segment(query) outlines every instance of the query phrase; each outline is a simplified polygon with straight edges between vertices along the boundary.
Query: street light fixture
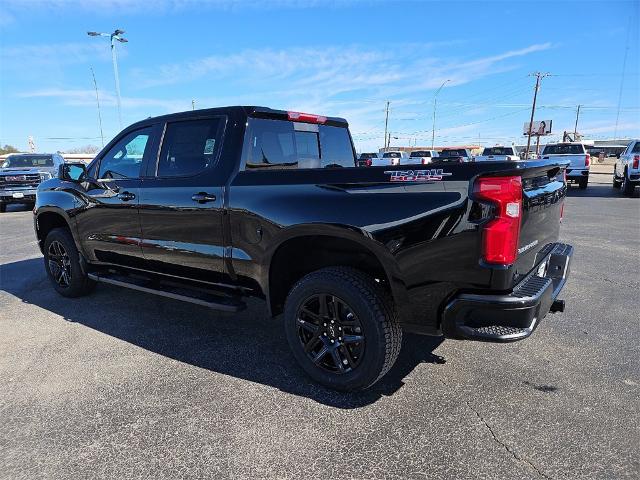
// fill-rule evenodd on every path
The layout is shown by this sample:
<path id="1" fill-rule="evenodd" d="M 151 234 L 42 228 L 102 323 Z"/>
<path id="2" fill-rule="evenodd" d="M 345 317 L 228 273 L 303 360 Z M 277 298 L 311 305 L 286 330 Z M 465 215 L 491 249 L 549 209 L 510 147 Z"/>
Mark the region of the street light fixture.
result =
<path id="1" fill-rule="evenodd" d="M 122 129 L 121 106 L 121 100 L 119 78 L 115 45 L 114 41 L 117 41 L 121 43 L 126 43 L 129 41 L 121 35 L 125 33 L 125 31 L 117 28 L 112 34 L 92 31 L 87 32 L 88 35 L 94 37 L 109 37 L 110 41 L 114 73 L 117 102 L 118 115 L 120 127 Z"/>
<path id="2" fill-rule="evenodd" d="M 437 99 L 437 97 L 440 92 L 445 85 L 447 83 L 451 81 L 450 79 L 446 79 L 438 89 L 435 94 L 434 97 L 433 114 L 432 135 L 432 142 L 431 146 L 432 150 L 434 148 L 435 136 L 436 111 Z"/>

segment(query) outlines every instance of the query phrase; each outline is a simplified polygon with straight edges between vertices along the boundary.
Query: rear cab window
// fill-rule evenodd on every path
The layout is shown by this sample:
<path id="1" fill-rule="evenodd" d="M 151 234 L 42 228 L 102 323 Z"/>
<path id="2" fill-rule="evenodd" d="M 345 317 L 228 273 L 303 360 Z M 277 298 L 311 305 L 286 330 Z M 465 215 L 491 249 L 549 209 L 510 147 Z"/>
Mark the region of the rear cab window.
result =
<path id="1" fill-rule="evenodd" d="M 583 144 L 556 144 L 552 145 L 546 145 L 543 151 L 543 155 L 564 155 L 569 154 L 576 155 L 585 154 L 585 150 Z"/>
<path id="2" fill-rule="evenodd" d="M 431 152 L 429 151 L 415 151 L 410 154 L 410 158 L 427 157 L 431 157 Z"/>
<path id="3" fill-rule="evenodd" d="M 513 148 L 509 147 L 492 147 L 488 148 L 485 148 L 482 155 L 484 156 L 505 155 L 515 155 Z"/>
<path id="4" fill-rule="evenodd" d="M 401 158 L 401 154 L 397 152 L 387 152 L 383 154 L 383 158 Z"/>
<path id="5" fill-rule="evenodd" d="M 459 156 L 464 157 L 468 155 L 464 149 L 453 149 L 451 150 L 444 150 L 441 152 L 442 156 Z"/>
<path id="6" fill-rule="evenodd" d="M 319 168 L 356 167 L 355 155 L 348 129 L 344 127 L 273 119 L 255 118 L 249 118 L 247 128 L 242 156 L 242 162 L 245 171 L 251 171 L 273 169 L 308 169 Z"/>

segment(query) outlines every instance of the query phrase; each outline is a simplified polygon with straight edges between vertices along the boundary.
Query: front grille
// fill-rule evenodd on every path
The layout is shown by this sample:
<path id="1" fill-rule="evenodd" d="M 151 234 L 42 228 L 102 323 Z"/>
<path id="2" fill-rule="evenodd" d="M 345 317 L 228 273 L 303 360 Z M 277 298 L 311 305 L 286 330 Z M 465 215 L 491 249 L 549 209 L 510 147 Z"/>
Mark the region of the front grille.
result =
<path id="1" fill-rule="evenodd" d="M 38 186 L 41 181 L 40 175 L 36 174 L 24 174 L 20 175 L 4 175 L 0 176 L 0 188 L 19 187 L 25 187 L 30 186 L 34 187 Z"/>

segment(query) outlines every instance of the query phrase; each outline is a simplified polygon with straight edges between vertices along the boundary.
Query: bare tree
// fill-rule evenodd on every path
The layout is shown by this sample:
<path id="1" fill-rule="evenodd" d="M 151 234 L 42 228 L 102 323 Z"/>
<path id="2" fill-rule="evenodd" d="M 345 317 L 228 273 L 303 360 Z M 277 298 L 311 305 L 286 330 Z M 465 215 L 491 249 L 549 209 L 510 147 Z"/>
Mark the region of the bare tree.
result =
<path id="1" fill-rule="evenodd" d="M 93 145 L 87 145 L 80 147 L 75 147 L 67 150 L 63 153 L 72 154 L 91 154 L 96 153 L 101 149 L 97 146 Z"/>

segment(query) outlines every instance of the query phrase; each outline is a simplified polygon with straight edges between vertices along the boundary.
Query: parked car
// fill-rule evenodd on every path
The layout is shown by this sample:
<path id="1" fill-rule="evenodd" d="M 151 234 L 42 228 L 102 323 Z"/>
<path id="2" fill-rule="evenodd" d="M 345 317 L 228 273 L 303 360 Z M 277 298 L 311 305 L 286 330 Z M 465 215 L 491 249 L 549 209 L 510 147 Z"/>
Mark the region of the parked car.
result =
<path id="1" fill-rule="evenodd" d="M 383 153 L 380 157 L 372 159 L 372 166 L 392 166 L 406 164 L 409 157 L 406 151 L 388 151 Z"/>
<path id="2" fill-rule="evenodd" d="M 64 163 L 63 157 L 57 153 L 49 154 L 16 153 L 8 156 L 0 163 L 0 212 L 5 212 L 7 204 L 23 204 L 34 205 L 36 198 L 36 188 L 42 181 L 47 180 L 56 176 L 60 165 Z"/>
<path id="3" fill-rule="evenodd" d="M 561 158 L 570 161 L 570 166 L 566 169 L 567 181 L 573 183 L 577 183 L 581 189 L 586 189 L 588 185 L 589 172 L 590 168 L 590 155 L 583 144 L 579 142 L 571 142 L 567 143 L 554 143 L 546 144 L 541 155 L 543 159 L 548 159 Z"/>
<path id="4" fill-rule="evenodd" d="M 614 164 L 613 183 L 614 188 L 620 188 L 623 194 L 627 196 L 633 195 L 635 188 L 640 186 L 640 140 L 632 140 Z"/>
<path id="5" fill-rule="evenodd" d="M 512 162 L 452 164 L 437 168 L 423 166 L 356 169 L 355 152 L 345 119 L 252 107 L 226 107 L 148 118 L 125 129 L 104 148 L 90 164 L 65 164 L 58 177 L 40 184 L 34 211 L 37 241 L 44 256 L 44 267 L 54 289 L 64 297 L 87 295 L 99 281 L 229 312 L 242 310 L 248 297 L 263 298 L 270 316 L 283 314 L 284 334 L 299 365 L 317 382 L 337 390 L 358 390 L 371 386 L 392 367 L 400 351 L 403 330 L 458 339 L 509 343 L 529 337 L 548 312 L 562 311 L 565 303 L 557 298 L 567 278 L 573 248 L 557 242 L 566 191 L 563 172 L 570 162 L 557 158 L 517 165 Z"/>
<path id="6" fill-rule="evenodd" d="M 439 158 L 438 162 L 442 162 L 444 158 L 454 159 L 456 158 L 461 159 L 458 161 L 465 162 L 469 162 L 473 160 L 473 157 L 470 150 L 464 149 L 447 148 L 442 150 L 438 153 Z"/>
<path id="7" fill-rule="evenodd" d="M 432 163 L 433 159 L 438 156 L 438 152 L 435 150 L 418 150 L 410 153 L 409 158 L 409 163 L 429 164 Z"/>
<path id="8" fill-rule="evenodd" d="M 516 161 L 520 160 L 520 157 L 513 146 L 496 146 L 492 147 L 488 147 L 484 149 L 482 155 L 476 156 L 474 160 L 478 162 L 485 161 Z"/>
<path id="9" fill-rule="evenodd" d="M 377 159 L 378 157 L 378 153 L 361 153 L 358 157 L 358 166 L 363 167 L 365 167 L 372 166 L 373 162 L 373 159 Z"/>

